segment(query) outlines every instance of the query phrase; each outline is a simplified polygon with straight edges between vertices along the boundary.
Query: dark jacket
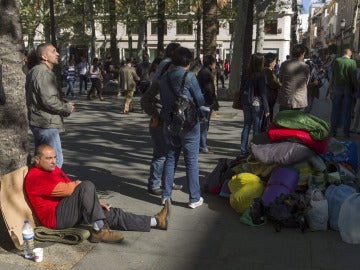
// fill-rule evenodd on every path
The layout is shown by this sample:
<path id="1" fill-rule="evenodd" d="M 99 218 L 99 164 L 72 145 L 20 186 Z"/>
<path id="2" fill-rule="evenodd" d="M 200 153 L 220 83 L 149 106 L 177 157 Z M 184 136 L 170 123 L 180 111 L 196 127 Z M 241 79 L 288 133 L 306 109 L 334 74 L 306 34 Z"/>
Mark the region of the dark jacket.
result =
<path id="1" fill-rule="evenodd" d="M 217 101 L 216 95 L 215 92 L 215 87 L 213 75 L 212 71 L 210 67 L 204 67 L 198 72 L 197 77 L 198 81 L 205 100 L 205 106 L 214 107 L 216 107 Z"/>

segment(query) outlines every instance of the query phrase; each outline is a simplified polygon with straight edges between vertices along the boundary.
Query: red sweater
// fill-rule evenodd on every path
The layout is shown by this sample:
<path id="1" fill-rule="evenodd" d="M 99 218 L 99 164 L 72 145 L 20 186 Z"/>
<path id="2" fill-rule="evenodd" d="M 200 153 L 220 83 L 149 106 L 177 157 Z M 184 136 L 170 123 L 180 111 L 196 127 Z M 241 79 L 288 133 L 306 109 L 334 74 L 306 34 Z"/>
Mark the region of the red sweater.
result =
<path id="1" fill-rule="evenodd" d="M 72 182 L 67 176 L 60 168 L 56 167 L 54 171 L 49 172 L 33 166 L 29 171 L 25 178 L 25 189 L 30 202 L 37 216 L 42 224 L 43 225 L 49 228 L 54 229 L 56 228 L 56 209 L 59 203 L 63 197 L 55 196 L 54 197 L 52 193 L 55 187 L 60 183 L 67 183 Z"/>

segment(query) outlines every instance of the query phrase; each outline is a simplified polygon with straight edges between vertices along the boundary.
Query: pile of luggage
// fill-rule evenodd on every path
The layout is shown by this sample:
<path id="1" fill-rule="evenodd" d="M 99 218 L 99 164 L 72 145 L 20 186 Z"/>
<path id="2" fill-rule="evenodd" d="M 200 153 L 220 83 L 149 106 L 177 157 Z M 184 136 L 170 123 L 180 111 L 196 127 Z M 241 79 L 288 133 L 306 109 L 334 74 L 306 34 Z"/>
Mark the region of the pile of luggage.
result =
<path id="1" fill-rule="evenodd" d="M 330 136 L 330 124 L 306 112 L 289 110 L 279 112 L 276 116 L 266 132 L 256 135 L 250 143 L 251 154 L 247 157 L 232 159 L 220 159 L 216 167 L 205 179 L 205 190 L 213 194 L 228 198 L 231 206 L 235 211 L 241 214 L 241 222 L 253 226 L 260 226 L 270 221 L 278 232 L 284 227 L 299 227 L 303 232 L 309 229 L 313 231 L 330 229 L 339 230 L 344 241 L 354 243 L 360 243 L 360 204 L 357 179 L 358 163 L 357 144 L 352 141 L 340 141 Z"/>

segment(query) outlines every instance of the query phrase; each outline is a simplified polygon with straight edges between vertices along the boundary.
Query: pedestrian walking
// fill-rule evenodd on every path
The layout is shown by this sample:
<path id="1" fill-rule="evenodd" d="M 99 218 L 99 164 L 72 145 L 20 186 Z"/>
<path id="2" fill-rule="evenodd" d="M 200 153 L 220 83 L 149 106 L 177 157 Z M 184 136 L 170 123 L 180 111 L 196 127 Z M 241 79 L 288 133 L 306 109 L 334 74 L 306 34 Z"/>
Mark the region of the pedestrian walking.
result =
<path id="1" fill-rule="evenodd" d="M 136 84 L 140 79 L 140 78 L 137 74 L 135 69 L 132 65 L 131 59 L 127 59 L 126 62 L 125 66 L 121 67 L 120 72 L 120 81 L 121 87 L 125 92 L 125 99 L 123 113 L 128 115 L 130 111 L 133 111 L 133 100 L 132 100 L 135 90 Z"/>
<path id="2" fill-rule="evenodd" d="M 66 93 L 66 97 L 72 96 L 70 97 L 72 98 L 76 98 L 75 94 L 74 93 L 74 85 L 76 80 L 77 74 L 77 70 L 75 66 L 75 61 L 70 59 L 69 64 L 65 69 L 64 74 L 68 87 L 68 89 Z"/>
<path id="3" fill-rule="evenodd" d="M 89 70 L 89 66 L 87 62 L 85 57 L 81 57 L 81 62 L 79 62 L 77 66 L 77 70 L 79 71 L 79 95 L 86 94 L 87 94 L 87 87 L 89 78 L 88 75 Z"/>
<path id="4" fill-rule="evenodd" d="M 102 82 L 103 78 L 101 72 L 101 67 L 100 69 L 101 63 L 98 58 L 94 58 L 90 67 L 89 76 L 90 74 L 90 79 L 92 84 L 87 96 L 87 97 L 90 101 L 92 98 L 93 92 L 96 91 L 98 96 L 101 101 L 105 100 L 104 99 L 102 96 Z"/>

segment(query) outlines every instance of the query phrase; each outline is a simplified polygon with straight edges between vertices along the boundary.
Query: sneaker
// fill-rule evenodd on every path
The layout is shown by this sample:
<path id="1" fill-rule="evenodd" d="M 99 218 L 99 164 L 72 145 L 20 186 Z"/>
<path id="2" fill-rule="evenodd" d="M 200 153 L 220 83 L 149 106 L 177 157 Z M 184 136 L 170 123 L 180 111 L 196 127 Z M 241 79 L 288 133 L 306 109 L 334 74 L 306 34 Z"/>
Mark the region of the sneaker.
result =
<path id="1" fill-rule="evenodd" d="M 190 203 L 187 205 L 191 208 L 194 209 L 202 205 L 203 203 L 203 199 L 204 198 L 200 197 L 199 201 Z"/>
<path id="2" fill-rule="evenodd" d="M 164 203 L 164 207 L 163 208 L 159 213 L 155 215 L 155 218 L 157 222 L 156 228 L 162 230 L 167 230 L 168 226 L 168 221 L 170 214 L 170 200 L 168 199 L 166 199 Z"/>
<path id="3" fill-rule="evenodd" d="M 205 150 L 200 150 L 200 154 L 214 154 L 214 152 L 208 149 L 203 149 Z"/>
<path id="4" fill-rule="evenodd" d="M 156 188 L 152 189 L 148 189 L 148 193 L 153 194 L 151 195 L 155 195 L 157 196 L 162 195 L 162 189 L 160 188 Z"/>
<path id="5" fill-rule="evenodd" d="M 179 185 L 174 183 L 173 186 L 173 188 L 171 189 L 176 190 L 181 190 L 183 187 L 183 185 Z"/>
<path id="6" fill-rule="evenodd" d="M 108 243 L 119 243 L 123 241 L 124 237 L 121 233 L 116 232 L 110 229 L 106 226 L 97 232 L 98 231 L 92 231 L 90 236 L 89 241 L 93 243 L 103 242 Z"/>

